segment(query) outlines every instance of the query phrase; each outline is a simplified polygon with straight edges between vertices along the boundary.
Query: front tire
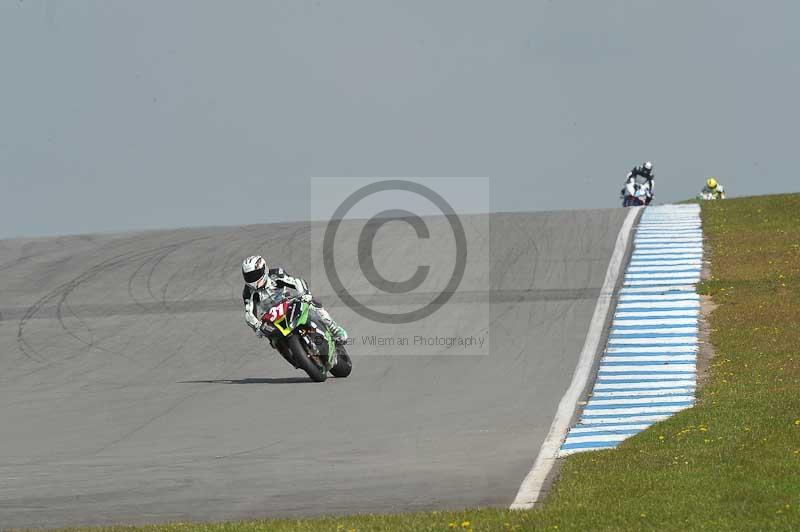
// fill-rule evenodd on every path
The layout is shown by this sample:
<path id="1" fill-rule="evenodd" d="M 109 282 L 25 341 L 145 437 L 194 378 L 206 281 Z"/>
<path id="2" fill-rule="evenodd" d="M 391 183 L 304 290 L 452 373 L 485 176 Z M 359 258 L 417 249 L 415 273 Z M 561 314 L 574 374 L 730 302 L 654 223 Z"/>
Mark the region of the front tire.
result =
<path id="1" fill-rule="evenodd" d="M 287 345 L 298 368 L 306 372 L 311 379 L 315 382 L 324 382 L 327 378 L 327 370 L 318 366 L 310 359 L 305 348 L 297 334 L 293 334 L 286 339 Z"/>
<path id="2" fill-rule="evenodd" d="M 349 376 L 352 370 L 352 362 L 348 354 L 343 346 L 337 346 L 337 363 L 330 369 L 330 373 L 337 378 L 343 378 Z"/>

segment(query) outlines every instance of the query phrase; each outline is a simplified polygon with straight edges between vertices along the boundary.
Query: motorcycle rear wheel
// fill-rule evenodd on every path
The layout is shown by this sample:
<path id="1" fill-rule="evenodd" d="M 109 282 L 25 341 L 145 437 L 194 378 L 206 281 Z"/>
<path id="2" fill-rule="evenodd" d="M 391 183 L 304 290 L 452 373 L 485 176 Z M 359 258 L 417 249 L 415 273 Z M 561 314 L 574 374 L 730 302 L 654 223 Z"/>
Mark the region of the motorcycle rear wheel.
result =
<path id="1" fill-rule="evenodd" d="M 309 358 L 307 352 L 300 339 L 296 334 L 293 334 L 286 339 L 287 345 L 298 368 L 306 372 L 311 379 L 315 382 L 324 382 L 327 378 L 327 371 L 323 368 L 321 368 Z"/>

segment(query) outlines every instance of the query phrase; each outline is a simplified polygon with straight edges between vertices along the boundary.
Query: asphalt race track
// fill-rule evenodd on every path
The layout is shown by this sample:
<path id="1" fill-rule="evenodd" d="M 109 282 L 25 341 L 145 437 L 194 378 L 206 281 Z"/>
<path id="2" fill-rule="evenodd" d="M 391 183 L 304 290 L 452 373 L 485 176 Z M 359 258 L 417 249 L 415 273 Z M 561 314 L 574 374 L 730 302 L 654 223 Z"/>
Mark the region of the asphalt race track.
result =
<path id="1" fill-rule="evenodd" d="M 0 241 L 0 528 L 200 520 L 361 512 L 384 512 L 510 504 L 534 460 L 573 372 L 625 213 L 625 209 L 463 217 L 474 258 L 458 291 L 443 309 L 418 323 L 402 326 L 374 324 L 344 306 L 311 265 L 313 226 L 298 223 Z M 246 328 L 242 318 L 240 260 L 258 251 L 306 280 L 352 336 L 353 375 L 316 385 L 284 361 Z M 400 263 L 433 264 L 429 281 L 434 284 L 450 274 L 448 245 L 420 242 L 404 223 L 384 225 L 374 246 L 375 267 L 389 279 L 405 279 Z M 362 340 L 368 334 L 398 335 L 400 329 L 427 335 L 481 335 L 488 340 L 483 355 L 458 354 L 456 348 L 372 347 Z M 376 306 L 413 308 L 429 291 L 384 298 L 366 283 L 359 288 L 356 268 L 343 268 L 345 283 Z M 356 229 L 344 224 L 340 238 L 356 241 Z M 485 272 L 475 267 L 486 256 Z M 443 218 L 428 221 L 444 226 Z"/>

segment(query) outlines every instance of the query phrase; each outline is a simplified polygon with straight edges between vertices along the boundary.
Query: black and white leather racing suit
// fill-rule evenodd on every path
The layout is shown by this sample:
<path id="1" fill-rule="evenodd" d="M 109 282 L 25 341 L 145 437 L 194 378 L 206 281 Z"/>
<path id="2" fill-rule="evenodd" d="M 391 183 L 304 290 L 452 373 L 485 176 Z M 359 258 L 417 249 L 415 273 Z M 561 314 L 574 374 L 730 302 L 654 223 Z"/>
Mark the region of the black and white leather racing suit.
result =
<path id="1" fill-rule="evenodd" d="M 267 281 L 263 287 L 257 290 L 245 285 L 242 294 L 245 311 L 245 322 L 261 337 L 261 317 L 256 314 L 259 302 L 275 291 L 287 288 L 295 290 L 301 296 L 312 297 L 307 284 L 302 278 L 290 276 L 281 268 L 272 268 L 268 270 Z M 310 299 L 309 303 L 314 306 L 321 319 L 332 333 L 336 342 L 344 342 L 348 338 L 345 330 L 336 323 L 318 301 Z"/>

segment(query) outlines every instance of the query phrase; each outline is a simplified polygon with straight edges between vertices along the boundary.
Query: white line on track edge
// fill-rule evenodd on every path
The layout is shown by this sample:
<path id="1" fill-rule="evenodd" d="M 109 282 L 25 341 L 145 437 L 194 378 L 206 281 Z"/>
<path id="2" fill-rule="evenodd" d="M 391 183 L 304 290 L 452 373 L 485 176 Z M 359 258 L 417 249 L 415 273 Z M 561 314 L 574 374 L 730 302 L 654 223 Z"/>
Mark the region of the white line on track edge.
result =
<path id="1" fill-rule="evenodd" d="M 606 327 L 617 282 L 621 279 L 629 241 L 632 236 L 632 228 L 639 210 L 634 208 L 629 210 L 618 235 L 616 243 L 594 311 L 583 347 L 569 387 L 560 401 L 551 426 L 532 467 L 524 479 L 510 508 L 523 510 L 532 508 L 541 496 L 544 483 L 557 459 L 559 451 L 577 408 L 577 404 L 588 383 L 595 357 L 601 354 L 600 342 Z"/>

